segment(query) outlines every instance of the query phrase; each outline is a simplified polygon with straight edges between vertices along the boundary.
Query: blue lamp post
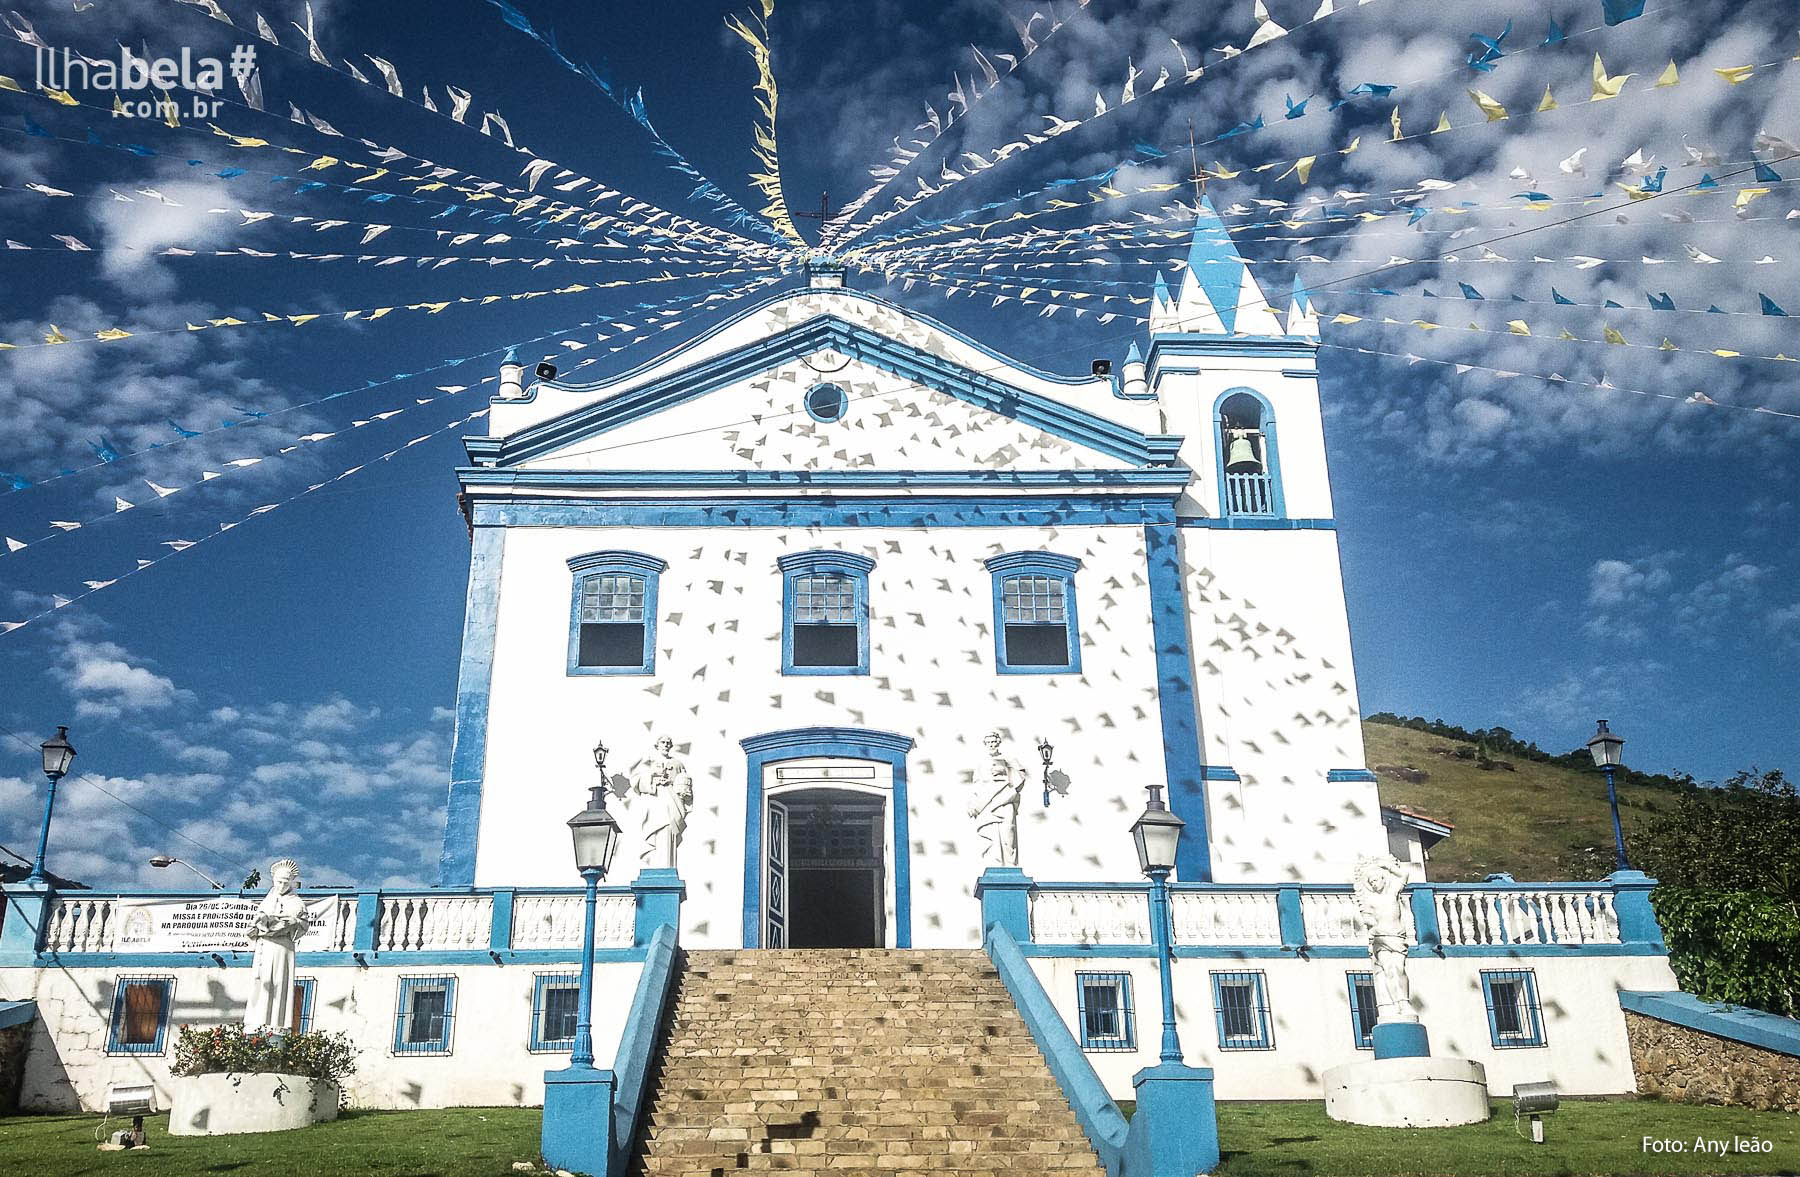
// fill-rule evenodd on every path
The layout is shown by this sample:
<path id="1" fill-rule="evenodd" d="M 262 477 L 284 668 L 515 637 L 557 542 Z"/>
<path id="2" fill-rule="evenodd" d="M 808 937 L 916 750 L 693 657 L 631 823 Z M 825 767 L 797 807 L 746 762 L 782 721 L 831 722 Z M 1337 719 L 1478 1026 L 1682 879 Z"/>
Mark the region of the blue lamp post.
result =
<path id="1" fill-rule="evenodd" d="M 605 807 L 606 785 L 591 787 L 588 807 L 566 822 L 572 834 L 577 867 L 586 883 L 582 965 L 579 984 L 577 1022 L 570 1062 L 571 1069 L 593 1070 L 594 1058 L 591 1030 L 591 1014 L 598 884 L 608 870 L 619 840 L 620 826 Z"/>
<path id="2" fill-rule="evenodd" d="M 1587 743 L 1587 747 L 1597 767 L 1601 768 L 1606 777 L 1615 845 L 1616 871 L 1630 870 L 1627 858 L 1620 819 L 1615 782 L 1615 770 L 1621 763 L 1621 753 L 1624 740 L 1609 729 L 1609 720 L 1601 719 L 1597 721 L 1597 730 Z"/>
<path id="3" fill-rule="evenodd" d="M 1152 938 L 1157 950 L 1160 979 L 1163 1027 L 1160 1061 L 1180 1065 L 1182 1057 L 1175 1017 L 1172 980 L 1168 879 L 1175 865 L 1177 847 L 1185 823 L 1166 808 L 1161 795 L 1161 785 L 1151 785 L 1146 809 L 1131 828 L 1142 871 L 1151 879 Z"/>
<path id="4" fill-rule="evenodd" d="M 56 735 L 42 745 L 43 770 L 49 781 L 49 786 L 39 842 L 32 869 L 26 881 L 33 884 L 46 883 L 45 862 L 48 840 L 58 783 L 68 770 L 76 752 L 66 739 L 67 726 L 59 726 Z"/>

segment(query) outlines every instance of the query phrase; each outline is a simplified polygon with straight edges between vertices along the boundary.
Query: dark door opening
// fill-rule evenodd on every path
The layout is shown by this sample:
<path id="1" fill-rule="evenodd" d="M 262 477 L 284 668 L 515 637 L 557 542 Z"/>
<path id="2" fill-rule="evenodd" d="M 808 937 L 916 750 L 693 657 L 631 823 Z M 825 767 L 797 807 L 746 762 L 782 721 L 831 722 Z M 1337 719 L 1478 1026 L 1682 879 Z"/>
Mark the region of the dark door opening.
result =
<path id="1" fill-rule="evenodd" d="M 885 806 L 881 798 L 846 790 L 807 789 L 780 794 L 787 813 L 789 922 L 787 943 L 794 948 L 850 948 L 881 947 L 884 943 L 885 865 L 884 860 Z"/>

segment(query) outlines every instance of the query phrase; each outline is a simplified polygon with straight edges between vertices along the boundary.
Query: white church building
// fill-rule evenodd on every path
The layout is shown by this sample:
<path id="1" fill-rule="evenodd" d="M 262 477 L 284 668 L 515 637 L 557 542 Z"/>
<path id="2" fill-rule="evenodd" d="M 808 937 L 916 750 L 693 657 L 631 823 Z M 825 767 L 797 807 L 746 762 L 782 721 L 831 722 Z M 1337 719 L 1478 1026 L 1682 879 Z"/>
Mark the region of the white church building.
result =
<path id="1" fill-rule="evenodd" d="M 457 477 L 472 548 L 439 885 L 422 891 L 310 892 L 318 924 L 298 954 L 308 1025 L 351 1030 L 366 1047 L 351 1099 L 368 1107 L 541 1102 L 546 1055 L 567 1050 L 581 906 L 564 823 L 603 779 L 626 834 L 603 893 L 595 1039 L 602 1064 L 619 1044 L 656 929 L 668 925 L 684 949 L 980 949 L 991 926 L 1007 927 L 1109 1091 L 1128 1097 L 1132 1071 L 1155 1060 L 1157 975 L 1142 879 L 1128 830 L 1154 784 L 1185 823 L 1171 900 L 1177 1005 L 1190 1060 L 1216 1069 L 1219 1098 L 1317 1098 L 1321 1070 L 1360 1057 L 1374 1016 L 1368 951 L 1347 884 L 1357 859 L 1403 847 L 1365 763 L 1316 368 L 1317 325 L 1302 296 L 1278 314 L 1213 221 L 1169 286 L 1159 277 L 1147 336 L 1097 335 L 1095 376 L 1041 371 L 827 270 L 634 368 L 595 384 L 536 380 L 514 360 Z M 1629 1093 L 1634 1084 L 1618 991 L 1676 989 L 1642 882 L 1433 884 L 1413 870 L 1412 987 L 1438 1050 L 1483 1061 L 1495 1094 L 1548 1077 L 1568 1093 Z M 27 1064 L 27 1106 L 90 1106 L 126 1073 L 166 1083 L 173 1024 L 228 1020 L 241 1014 L 247 952 L 149 933 L 124 943 L 129 909 L 180 909 L 205 897 L 11 891 L 0 941 L 0 1000 L 35 1000 L 40 1017 Z M 977 886 L 987 869 L 1017 866 L 1013 885 Z"/>

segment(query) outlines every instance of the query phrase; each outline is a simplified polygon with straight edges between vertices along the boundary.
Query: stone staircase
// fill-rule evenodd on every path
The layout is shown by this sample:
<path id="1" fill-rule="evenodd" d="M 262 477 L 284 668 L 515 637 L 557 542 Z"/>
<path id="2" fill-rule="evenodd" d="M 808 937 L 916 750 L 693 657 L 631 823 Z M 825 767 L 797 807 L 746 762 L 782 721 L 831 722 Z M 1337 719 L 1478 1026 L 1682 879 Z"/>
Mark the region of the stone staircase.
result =
<path id="1" fill-rule="evenodd" d="M 735 1173 L 850 1174 L 1080 1174 L 1099 1177 L 1100 1164 L 1003 984 L 981 950 L 789 950 L 689 951 L 679 980 L 634 1171 L 646 1177 L 724 1177 Z"/>

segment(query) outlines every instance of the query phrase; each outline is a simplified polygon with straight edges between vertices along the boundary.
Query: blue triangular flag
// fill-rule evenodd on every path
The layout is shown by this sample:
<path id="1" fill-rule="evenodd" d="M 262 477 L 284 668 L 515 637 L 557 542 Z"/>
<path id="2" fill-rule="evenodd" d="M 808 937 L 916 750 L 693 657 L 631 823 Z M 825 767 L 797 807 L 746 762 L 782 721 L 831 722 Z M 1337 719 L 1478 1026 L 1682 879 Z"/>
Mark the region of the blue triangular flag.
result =
<path id="1" fill-rule="evenodd" d="M 1474 300 L 1482 300 L 1483 296 L 1473 287 L 1469 284 L 1465 282 L 1459 282 L 1458 284 L 1465 299 Z"/>
<path id="2" fill-rule="evenodd" d="M 1563 42 L 1566 38 L 1563 32 L 1555 21 L 1550 20 L 1545 38 L 1541 44 L 1545 47 Z"/>
<path id="3" fill-rule="evenodd" d="M 1666 291 L 1659 294 L 1646 293 L 1650 309 L 1662 311 L 1672 311 L 1677 309 L 1670 294 Z"/>
<path id="4" fill-rule="evenodd" d="M 1408 225 L 1414 224 L 1428 216 L 1431 210 L 1421 206 L 1415 206 L 1409 214 Z"/>
<path id="5" fill-rule="evenodd" d="M 1727 313 L 1715 305 L 1711 305 L 1708 309 L 1708 313 L 1718 313 L 1722 314 Z"/>
<path id="6" fill-rule="evenodd" d="M 4 478 L 8 479 L 12 490 L 22 490 L 28 488 L 33 483 L 19 475 L 5 472 L 0 472 L 0 478 Z"/>
<path id="7" fill-rule="evenodd" d="M 1603 304 L 1606 308 L 1615 309 L 1623 309 L 1622 304 L 1619 303 L 1609 298 Z"/>
<path id="8" fill-rule="evenodd" d="M 1700 181 L 1695 186 L 1696 190 L 1707 190 L 1719 187 L 1718 182 L 1708 173 L 1704 173 Z"/>
<path id="9" fill-rule="evenodd" d="M 1781 182 L 1782 178 L 1772 167 L 1761 161 L 1757 161 L 1755 165 L 1755 180 L 1760 183 L 1768 183 Z"/>
<path id="10" fill-rule="evenodd" d="M 199 432 L 186 429 L 171 420 L 167 421 L 173 430 L 174 429 L 180 437 L 185 438 L 200 436 Z"/>
<path id="11" fill-rule="evenodd" d="M 1310 100 L 1310 95 L 1296 104 L 1289 95 L 1284 95 L 1287 109 L 1285 119 L 1296 119 L 1304 116 L 1307 104 Z"/>
<path id="12" fill-rule="evenodd" d="M 1645 7 L 1645 0 L 1602 0 L 1604 23 L 1608 26 L 1614 26 L 1642 15 Z"/>
<path id="13" fill-rule="evenodd" d="M 121 456 L 117 451 L 113 449 L 103 436 L 98 443 L 89 442 L 89 448 L 104 462 L 112 462 L 118 460 Z"/>
<path id="14" fill-rule="evenodd" d="M 1560 305 L 1576 305 L 1573 300 L 1568 299 L 1552 286 L 1551 291 L 1554 303 Z"/>
<path id="15" fill-rule="evenodd" d="M 1783 317 L 1788 317 L 1787 313 L 1766 295 L 1759 292 L 1759 297 L 1762 314 L 1766 316 Z"/>

